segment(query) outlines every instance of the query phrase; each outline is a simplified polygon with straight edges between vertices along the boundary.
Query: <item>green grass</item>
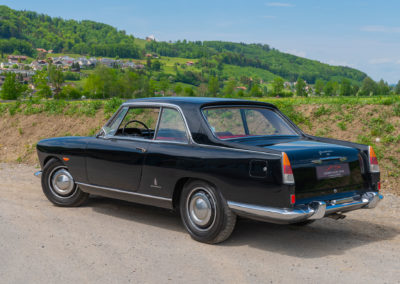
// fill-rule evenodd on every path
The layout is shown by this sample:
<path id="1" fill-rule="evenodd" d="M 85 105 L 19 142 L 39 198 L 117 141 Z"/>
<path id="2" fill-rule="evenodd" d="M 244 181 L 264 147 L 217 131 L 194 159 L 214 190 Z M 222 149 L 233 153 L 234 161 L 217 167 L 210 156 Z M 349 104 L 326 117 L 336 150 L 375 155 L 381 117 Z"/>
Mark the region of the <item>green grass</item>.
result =
<path id="1" fill-rule="evenodd" d="M 400 96 L 396 95 L 397 96 L 390 96 L 384 97 L 380 96 L 366 97 L 307 97 L 285 98 L 273 98 L 273 97 L 257 99 L 253 98 L 245 98 L 260 101 L 267 102 L 275 104 L 277 102 L 293 105 L 311 104 L 315 104 L 340 105 L 346 105 L 351 106 L 360 105 L 358 106 L 367 105 L 387 105 L 394 104 L 396 107 L 400 102 Z"/>

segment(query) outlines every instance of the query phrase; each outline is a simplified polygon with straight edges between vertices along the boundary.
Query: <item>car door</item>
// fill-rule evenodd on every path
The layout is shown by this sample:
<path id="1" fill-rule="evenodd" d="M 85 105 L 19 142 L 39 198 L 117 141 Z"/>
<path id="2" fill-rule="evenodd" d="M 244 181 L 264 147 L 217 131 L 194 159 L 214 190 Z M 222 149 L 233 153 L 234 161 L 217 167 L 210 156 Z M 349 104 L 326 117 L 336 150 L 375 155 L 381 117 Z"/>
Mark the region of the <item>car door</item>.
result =
<path id="1" fill-rule="evenodd" d="M 159 108 L 133 107 L 130 108 L 126 107 L 121 109 L 114 119 L 108 125 L 107 132 L 88 143 L 86 151 L 87 155 L 86 162 L 87 179 L 90 184 L 114 189 L 130 191 L 138 191 L 142 173 L 142 169 L 149 143 L 153 138 L 155 126 L 158 119 L 159 112 Z"/>
<path id="2" fill-rule="evenodd" d="M 171 197 L 175 185 L 182 171 L 189 170 L 185 166 L 192 164 L 194 160 L 192 146 L 190 143 L 189 135 L 182 114 L 176 109 L 169 107 L 163 107 L 161 113 L 154 141 L 149 147 L 147 157 L 143 168 L 142 181 L 140 187 L 140 193 L 167 198 Z"/>

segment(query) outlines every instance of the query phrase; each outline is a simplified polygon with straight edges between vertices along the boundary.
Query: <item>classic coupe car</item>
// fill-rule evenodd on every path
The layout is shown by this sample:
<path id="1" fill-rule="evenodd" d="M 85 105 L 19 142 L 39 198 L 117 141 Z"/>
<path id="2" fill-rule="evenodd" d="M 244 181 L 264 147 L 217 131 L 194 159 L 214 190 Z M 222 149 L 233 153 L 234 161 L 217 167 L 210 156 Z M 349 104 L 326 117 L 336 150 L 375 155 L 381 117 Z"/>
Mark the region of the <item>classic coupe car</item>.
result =
<path id="1" fill-rule="evenodd" d="M 237 215 L 267 222 L 304 225 L 324 217 L 343 218 L 343 213 L 362 208 L 374 208 L 380 200 L 380 173 L 377 158 L 371 146 L 308 135 L 303 132 L 272 104 L 253 101 L 207 98 L 189 98 L 178 97 L 137 99 L 125 102 L 98 133 L 95 137 L 68 137 L 45 139 L 36 145 L 42 171 L 36 173 L 41 179 L 44 194 L 54 204 L 60 206 L 79 206 L 92 194 L 177 210 L 180 214 L 185 228 L 195 240 L 207 243 L 220 243 L 230 236 L 235 226 Z"/>

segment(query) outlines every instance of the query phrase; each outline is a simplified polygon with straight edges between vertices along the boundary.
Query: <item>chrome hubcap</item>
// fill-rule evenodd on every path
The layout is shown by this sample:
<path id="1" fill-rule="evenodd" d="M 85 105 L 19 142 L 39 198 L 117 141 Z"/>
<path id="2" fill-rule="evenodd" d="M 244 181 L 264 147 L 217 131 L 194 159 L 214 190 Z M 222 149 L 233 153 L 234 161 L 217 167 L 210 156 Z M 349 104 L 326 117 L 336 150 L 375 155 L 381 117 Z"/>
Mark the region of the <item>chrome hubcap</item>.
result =
<path id="1" fill-rule="evenodd" d="M 189 214 L 191 221 L 195 224 L 199 226 L 204 226 L 208 225 L 212 217 L 213 209 L 211 202 L 209 198 L 205 192 L 199 191 L 192 195 L 189 202 Z"/>
<path id="2" fill-rule="evenodd" d="M 70 194 L 74 191 L 75 185 L 74 181 L 70 173 L 65 169 L 58 169 L 52 176 L 51 183 L 53 188 L 55 192 L 56 193 L 62 196 L 66 196 Z"/>

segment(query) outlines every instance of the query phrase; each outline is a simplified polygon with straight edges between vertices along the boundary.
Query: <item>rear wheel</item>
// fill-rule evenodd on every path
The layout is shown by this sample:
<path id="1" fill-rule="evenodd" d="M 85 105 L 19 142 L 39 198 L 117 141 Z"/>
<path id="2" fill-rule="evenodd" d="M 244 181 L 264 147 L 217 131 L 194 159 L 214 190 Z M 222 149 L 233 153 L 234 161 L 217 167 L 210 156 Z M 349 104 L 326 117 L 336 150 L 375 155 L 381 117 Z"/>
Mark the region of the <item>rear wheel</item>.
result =
<path id="1" fill-rule="evenodd" d="M 49 201 L 58 206 L 68 206 L 72 207 L 81 205 L 83 203 L 88 199 L 89 195 L 79 189 L 74 180 L 72 176 L 69 172 L 66 166 L 57 159 L 52 159 L 44 167 L 41 180 L 42 184 L 42 188 L 44 193 Z"/>
<path id="2" fill-rule="evenodd" d="M 187 183 L 184 187 L 181 194 L 180 203 L 180 211 L 182 220 L 185 227 L 193 239 L 202 242 L 212 244 L 218 243 L 224 241 L 231 235 L 236 223 L 236 216 L 229 208 L 226 202 L 218 191 L 213 186 L 203 181 L 198 180 Z"/>

